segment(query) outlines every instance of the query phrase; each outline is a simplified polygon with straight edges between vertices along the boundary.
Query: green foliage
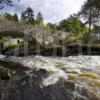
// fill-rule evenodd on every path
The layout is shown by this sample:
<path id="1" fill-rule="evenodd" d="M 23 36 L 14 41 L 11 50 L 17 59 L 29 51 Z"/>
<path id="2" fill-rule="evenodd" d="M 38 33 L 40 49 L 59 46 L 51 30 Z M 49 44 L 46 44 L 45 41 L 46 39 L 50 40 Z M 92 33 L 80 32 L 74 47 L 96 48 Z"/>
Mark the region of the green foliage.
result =
<path id="1" fill-rule="evenodd" d="M 47 28 L 52 29 L 56 29 L 57 26 L 56 25 L 51 23 L 47 23 L 46 26 Z"/>
<path id="2" fill-rule="evenodd" d="M 30 24 L 33 24 L 34 20 L 34 12 L 32 8 L 28 7 L 25 11 L 22 12 L 21 16 L 21 20 Z"/>
<path id="3" fill-rule="evenodd" d="M 100 0 L 87 0 L 87 2 L 88 6 L 92 6 L 94 8 L 99 11 L 100 9 Z"/>
<path id="4" fill-rule="evenodd" d="M 9 21 L 13 21 L 17 22 L 18 20 L 18 15 L 15 13 L 14 15 L 8 14 L 10 13 L 5 13 L 4 15 Z"/>
<path id="5" fill-rule="evenodd" d="M 79 11 L 79 16 L 83 17 L 86 21 L 86 24 L 89 24 L 89 34 L 91 32 L 91 28 L 92 24 L 96 23 L 96 21 L 97 23 L 99 18 L 100 12 L 100 0 L 87 0 L 82 7 L 80 13 Z"/>
<path id="6" fill-rule="evenodd" d="M 12 38 L 10 37 L 2 37 L 4 36 L 0 37 L 0 42 L 5 42 L 9 40 L 10 39 Z"/>
<path id="7" fill-rule="evenodd" d="M 4 15 L 7 19 L 11 21 L 13 18 L 12 17 L 14 16 L 10 15 L 12 14 L 6 13 Z"/>
<path id="8" fill-rule="evenodd" d="M 7 18 L 5 16 L 1 15 L 0 16 L 0 22 L 3 21 L 7 20 Z"/>
<path id="9" fill-rule="evenodd" d="M 93 30 L 94 33 L 100 33 L 100 26 L 94 25 Z"/>
<path id="10" fill-rule="evenodd" d="M 13 16 L 13 21 L 18 22 L 18 15 L 15 13 Z"/>
<path id="11" fill-rule="evenodd" d="M 80 35 L 81 33 L 81 35 L 87 32 L 88 28 L 83 24 L 81 20 L 77 19 L 76 17 L 71 15 L 68 19 L 62 20 L 59 24 L 58 29 L 68 32 L 73 33 L 77 35 Z"/>
<path id="12" fill-rule="evenodd" d="M 38 11 L 38 13 L 36 17 L 35 23 L 38 24 L 43 24 L 43 16 L 40 11 L 39 13 Z"/>
<path id="13" fill-rule="evenodd" d="M 78 37 L 70 36 L 68 37 L 67 38 L 66 44 L 67 43 L 68 44 L 72 43 L 76 43 L 78 39 Z"/>

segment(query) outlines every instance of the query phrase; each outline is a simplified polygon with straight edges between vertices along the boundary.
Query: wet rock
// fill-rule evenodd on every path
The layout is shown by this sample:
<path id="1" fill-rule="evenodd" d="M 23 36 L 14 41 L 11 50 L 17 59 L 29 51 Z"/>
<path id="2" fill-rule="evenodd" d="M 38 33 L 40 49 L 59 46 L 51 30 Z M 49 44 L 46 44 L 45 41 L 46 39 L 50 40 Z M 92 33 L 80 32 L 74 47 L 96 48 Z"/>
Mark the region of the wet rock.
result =
<path id="1" fill-rule="evenodd" d="M 1 87 L 0 85 L 0 100 L 29 100 L 27 99 L 32 100 L 99 100 L 96 96 L 96 94 L 89 89 L 85 87 L 81 87 L 80 84 L 77 88 L 75 83 L 71 81 L 59 80 L 57 83 L 49 85 L 44 87 L 42 84 L 42 79 L 45 77 L 47 77 L 47 72 L 43 69 L 38 70 L 34 69 L 35 70 L 31 71 L 27 74 L 20 74 L 23 72 L 21 71 L 18 73 L 11 79 L 7 82 L 3 83 Z"/>
<path id="2" fill-rule="evenodd" d="M 41 59 L 33 58 L 26 60 L 25 60 L 26 58 L 15 60 L 17 59 L 15 56 L 15 59 L 11 58 L 13 59 L 13 63 L 5 63 L 3 62 L 2 66 L 4 65 L 5 67 L 3 68 L 8 68 L 8 65 L 11 65 L 10 69 L 12 69 L 12 67 L 15 67 L 15 73 L 12 77 L 7 80 L 0 81 L 0 100 L 100 100 L 99 93 L 96 91 L 99 91 L 99 84 L 97 80 L 100 79 L 96 76 L 99 76 L 93 74 L 92 78 L 82 77 L 79 76 L 82 74 L 74 73 L 68 73 L 60 68 L 52 67 L 54 65 L 50 63 L 52 63 L 55 58 L 53 60 L 49 59 L 51 62 L 43 64 L 44 61 L 48 62 L 48 60 L 46 56 L 44 60 L 43 57 L 41 62 Z M 43 82 L 44 80 L 47 80 L 47 82 L 50 84 L 44 85 Z M 24 67 L 25 69 L 24 65 L 25 65 L 27 69 L 27 66 L 31 69 L 25 70 Z M 56 78 L 57 76 L 57 81 L 53 82 Z M 96 87 L 91 87 L 93 86 L 92 84 L 96 85 Z M 13 64 L 17 64 L 16 63 L 18 64 L 17 67 Z M 47 79 L 50 77 L 50 80 L 49 82 Z M 17 61 L 22 64 L 20 64 L 19 65 Z M 36 65 L 34 67 L 34 64 L 38 64 Z M 31 62 L 35 62 L 36 63 L 31 63 Z M 68 77 L 68 78 L 65 77 L 69 76 Z M 98 90 L 96 89 L 97 87 L 98 89 Z M 24 64 L 23 62 L 24 59 Z M 30 64 L 25 64 L 28 63 Z M 97 77 L 96 79 L 94 78 Z M 53 76 L 51 77 L 49 76 Z M 51 67 L 50 65 L 51 64 Z M 20 69 L 22 70 L 19 70 Z M 64 77 L 66 78 L 63 78 Z M 76 78 L 77 77 L 79 78 Z"/>
<path id="3" fill-rule="evenodd" d="M 80 87 L 77 88 L 77 89 L 81 96 L 88 98 L 85 100 L 99 100 L 99 99 L 96 95 L 96 93 L 89 88 L 87 87 L 88 88 L 84 87 L 81 87 L 81 90 Z"/>
<path id="4" fill-rule="evenodd" d="M 0 59 L 0 65 L 5 67 L 6 68 L 16 70 L 28 70 L 31 69 L 27 67 L 22 65 L 21 63 L 14 61 L 8 59 L 10 58 L 3 58 L 5 59 Z"/>
<path id="5" fill-rule="evenodd" d="M 44 69 L 40 69 L 37 71 L 40 76 L 42 76 L 46 77 L 48 74 L 48 72 Z"/>
<path id="6" fill-rule="evenodd" d="M 45 100 L 74 100 L 74 95 L 72 91 L 63 86 L 63 83 L 62 85 L 60 84 L 53 84 L 55 85 L 51 85 L 44 88 L 44 94 Z"/>
<path id="7" fill-rule="evenodd" d="M 8 80 L 10 76 L 9 74 L 9 70 L 8 69 L 1 66 L 0 67 L 0 76 L 1 80 Z"/>
<path id="8" fill-rule="evenodd" d="M 71 91 L 75 91 L 75 83 L 70 81 L 65 81 L 64 84 L 65 88 L 71 90 Z"/>

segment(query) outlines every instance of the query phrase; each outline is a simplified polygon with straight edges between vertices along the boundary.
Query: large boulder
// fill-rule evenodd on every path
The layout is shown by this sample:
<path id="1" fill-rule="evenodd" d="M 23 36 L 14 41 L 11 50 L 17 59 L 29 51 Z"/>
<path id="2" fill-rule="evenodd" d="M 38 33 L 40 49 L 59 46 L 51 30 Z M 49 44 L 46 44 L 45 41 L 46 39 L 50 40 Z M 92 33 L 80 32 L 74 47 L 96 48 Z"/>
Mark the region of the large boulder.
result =
<path id="1" fill-rule="evenodd" d="M 0 79 L 2 80 L 9 79 L 9 69 L 5 68 L 1 66 L 0 67 Z"/>
<path id="2" fill-rule="evenodd" d="M 43 86 L 42 83 L 43 78 L 47 77 L 48 76 L 48 72 L 47 71 L 43 69 L 40 69 L 38 70 L 35 69 L 29 72 L 27 73 L 29 74 L 25 74 L 25 72 L 16 72 L 13 78 L 8 81 L 4 82 L 0 84 L 0 100 L 29 100 L 27 99 L 32 100 L 99 100 L 99 98 L 97 98 L 95 93 L 91 91 L 91 89 L 84 87 L 83 87 L 79 85 L 76 88 L 76 84 L 73 82 L 69 81 L 61 80 L 54 84 L 51 84 L 47 86 Z"/>
<path id="3" fill-rule="evenodd" d="M 81 73 L 71 72 L 71 70 L 68 71 L 64 69 L 61 69 L 65 67 L 60 63 L 59 65 L 61 66 L 55 65 L 57 66 L 52 66 L 53 60 L 57 58 L 55 58 L 52 60 L 48 63 L 47 57 L 42 58 L 40 57 L 30 57 L 29 55 L 28 59 L 24 57 L 2 57 L 2 59 L 0 61 L 0 78 L 1 76 L 0 83 L 0 100 L 43 100 L 100 100 L 99 90 L 100 84 L 98 75 L 94 74 L 85 73 L 83 74 Z M 80 58 L 82 61 L 83 62 L 87 62 L 89 61 L 91 65 L 90 58 L 86 57 L 84 61 L 83 58 L 79 57 L 79 59 L 65 59 L 72 63 L 72 62 L 76 61 L 79 65 L 80 62 L 79 61 Z M 94 62 L 96 61 L 92 59 L 93 63 Z M 89 63 L 88 62 L 88 67 L 89 67 Z M 55 61 L 59 61 L 58 59 Z"/>

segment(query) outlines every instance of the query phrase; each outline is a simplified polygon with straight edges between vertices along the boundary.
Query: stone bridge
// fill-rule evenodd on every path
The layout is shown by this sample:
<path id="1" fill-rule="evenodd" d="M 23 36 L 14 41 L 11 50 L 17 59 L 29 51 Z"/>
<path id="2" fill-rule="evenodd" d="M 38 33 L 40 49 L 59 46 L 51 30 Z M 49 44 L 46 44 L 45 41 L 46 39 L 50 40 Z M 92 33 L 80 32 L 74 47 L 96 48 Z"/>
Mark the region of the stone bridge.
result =
<path id="1" fill-rule="evenodd" d="M 38 32 L 34 30 L 38 29 L 34 26 L 34 27 L 31 25 L 29 25 L 21 23 L 17 22 L 19 23 L 8 21 L 9 20 L 5 21 L 0 21 L 0 37 L 5 36 L 9 36 L 13 38 L 20 38 L 28 42 L 28 47 L 32 46 L 31 47 L 32 49 L 33 47 L 35 51 L 37 47 L 37 49 L 42 48 L 43 48 L 42 43 L 39 42 L 36 38 L 36 33 L 34 32 Z"/>
<path id="2" fill-rule="evenodd" d="M 3 21 L 1 22 L 0 23 L 0 36 L 10 36 L 14 38 L 18 38 L 16 37 L 21 38 L 22 38 L 27 41 L 30 42 L 34 42 L 35 38 L 35 36 L 34 29 L 36 28 L 31 25 L 27 25 L 22 23 L 17 22 L 19 23 L 8 21 Z"/>
<path id="3" fill-rule="evenodd" d="M 18 22 L 14 22 L 6 20 L 2 21 L 0 21 L 0 37 L 3 36 L 11 36 L 13 38 L 19 38 L 23 39 L 28 42 L 28 51 L 33 54 L 42 53 L 40 54 L 47 55 L 62 55 L 62 46 L 58 46 L 59 44 L 60 41 L 58 40 L 62 40 L 64 39 L 67 34 L 64 33 L 65 32 L 56 31 L 55 35 L 54 33 L 55 32 L 49 29 L 46 29 L 42 27 L 37 27 L 32 25 L 28 25 L 24 23 Z M 47 47 L 48 44 L 47 45 L 45 44 L 46 42 L 48 43 L 51 44 Z M 1 50 L 2 48 L 2 43 L 1 45 Z M 66 52 L 65 50 L 64 54 Z M 26 51 L 27 53 L 27 48 Z M 63 35 L 65 34 L 65 36 Z M 57 43 L 58 45 L 56 45 Z M 6 51 L 8 51 L 7 49 Z"/>

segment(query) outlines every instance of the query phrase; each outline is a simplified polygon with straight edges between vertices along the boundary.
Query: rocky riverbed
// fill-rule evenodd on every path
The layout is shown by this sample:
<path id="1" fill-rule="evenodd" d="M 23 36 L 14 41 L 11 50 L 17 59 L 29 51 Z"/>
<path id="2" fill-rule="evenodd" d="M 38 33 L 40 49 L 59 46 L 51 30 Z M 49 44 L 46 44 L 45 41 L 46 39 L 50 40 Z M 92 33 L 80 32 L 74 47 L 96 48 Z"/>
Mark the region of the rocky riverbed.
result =
<path id="1" fill-rule="evenodd" d="M 78 56 L 60 57 L 48 57 L 38 56 L 18 57 L 11 56 L 7 57 L 2 55 L 1 57 L 0 55 L 0 100 L 100 100 L 100 56 Z"/>

